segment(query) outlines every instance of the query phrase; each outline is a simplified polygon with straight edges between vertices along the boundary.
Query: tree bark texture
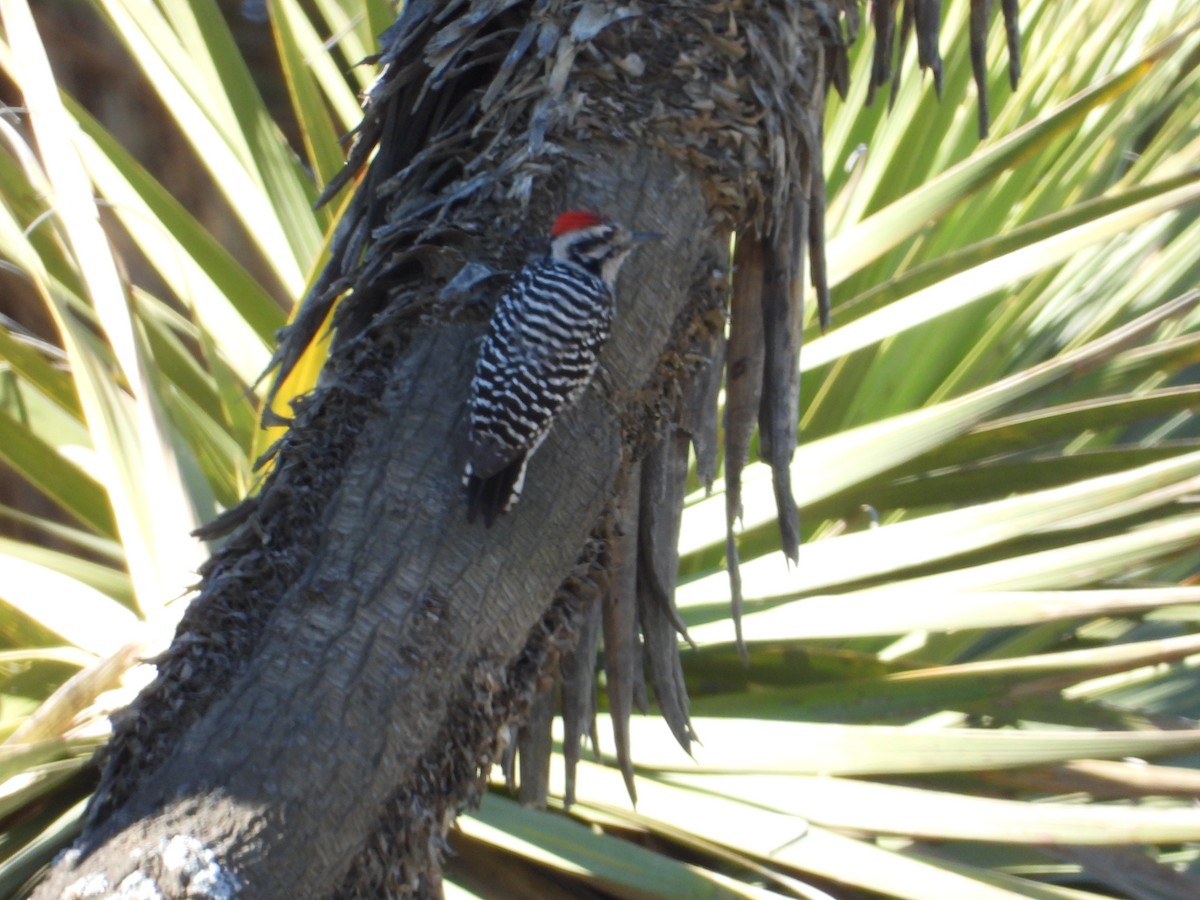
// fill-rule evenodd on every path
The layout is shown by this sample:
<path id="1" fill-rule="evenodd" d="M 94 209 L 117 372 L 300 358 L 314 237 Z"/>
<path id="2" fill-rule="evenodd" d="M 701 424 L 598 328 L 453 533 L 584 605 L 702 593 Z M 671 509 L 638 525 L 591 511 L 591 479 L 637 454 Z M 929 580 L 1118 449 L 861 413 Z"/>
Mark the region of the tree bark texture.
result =
<path id="1" fill-rule="evenodd" d="M 611 703 L 617 722 L 641 693 L 643 665 L 671 728 L 685 745 L 691 734 L 676 650 L 675 539 L 690 441 L 709 481 L 717 457 L 714 356 L 722 355 L 731 233 L 762 263 L 734 274 L 735 293 L 755 299 L 732 325 L 730 347 L 752 359 L 748 389 L 778 477 L 781 515 L 795 516 L 786 476 L 795 430 L 802 259 L 808 239 L 820 274 L 820 125 L 826 80 L 845 68 L 839 15 L 854 16 L 854 4 L 760 0 L 618 4 L 604 0 L 411 0 L 383 40 L 382 69 L 341 184 L 366 168 L 336 234 L 330 263 L 284 338 L 275 362 L 284 376 L 331 317 L 337 334 L 318 387 L 299 401 L 259 493 L 209 529 L 229 536 L 203 569 L 200 592 L 159 664 L 159 677 L 120 718 L 82 839 L 37 890 L 39 898 L 121 896 L 312 898 L 438 894 L 445 834 L 458 811 L 478 798 L 488 771 L 531 706 L 546 720 L 548 678 L 562 671 L 570 759 L 591 713 L 592 651 L 603 632 Z M 663 231 L 667 238 L 638 252 L 621 274 L 615 327 L 596 380 L 534 455 L 520 503 L 490 529 L 467 524 L 460 486 L 465 401 L 480 338 L 505 274 L 539 251 L 555 212 L 576 207 L 600 210 L 633 229 Z M 795 523 L 785 521 L 785 549 L 794 549 Z M 728 358 L 730 377 L 747 359 Z"/>

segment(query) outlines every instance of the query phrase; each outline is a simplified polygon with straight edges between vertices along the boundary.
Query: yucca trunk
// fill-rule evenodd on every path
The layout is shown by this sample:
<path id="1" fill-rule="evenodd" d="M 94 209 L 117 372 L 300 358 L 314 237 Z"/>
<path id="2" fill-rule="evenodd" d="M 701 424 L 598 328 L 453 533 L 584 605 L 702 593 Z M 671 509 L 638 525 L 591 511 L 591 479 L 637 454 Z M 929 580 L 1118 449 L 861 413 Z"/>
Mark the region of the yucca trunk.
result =
<path id="1" fill-rule="evenodd" d="M 487 772 L 589 616 L 603 618 L 612 709 L 627 715 L 641 669 L 640 618 L 655 688 L 682 740 L 688 728 L 668 605 L 688 436 L 710 457 L 715 454 L 715 381 L 703 376 L 723 337 L 730 232 L 765 245 L 775 269 L 760 272 L 767 372 L 795 372 L 801 250 L 810 232 L 826 50 L 837 45 L 834 10 L 785 2 L 674 4 L 638 16 L 616 3 L 464 3 L 411 2 L 384 42 L 385 73 L 371 97 L 348 174 L 379 144 L 335 239 L 334 257 L 282 344 L 276 361 L 286 373 L 324 323 L 335 299 L 337 338 L 317 389 L 299 402 L 260 492 L 210 529 L 230 536 L 204 568 L 201 594 L 186 614 L 155 682 L 119 720 L 80 849 L 53 870 L 36 897 L 65 897 L 90 885 L 153 882 L 164 897 L 195 896 L 201 885 L 237 888 L 244 897 L 388 896 L 397 893 L 437 894 L 444 837 L 458 810 L 477 799 Z M 552 433 L 532 463 L 521 504 L 490 529 L 467 523 L 460 493 L 462 408 L 495 279 L 472 280 L 472 263 L 507 272 L 536 250 L 555 211 L 578 206 L 598 209 L 631 226 L 668 235 L 623 272 L 615 332 L 602 360 L 603 375 Z M 785 470 L 795 432 L 794 384 L 786 379 L 764 404 Z M 576 671 L 590 682 L 590 654 Z"/>

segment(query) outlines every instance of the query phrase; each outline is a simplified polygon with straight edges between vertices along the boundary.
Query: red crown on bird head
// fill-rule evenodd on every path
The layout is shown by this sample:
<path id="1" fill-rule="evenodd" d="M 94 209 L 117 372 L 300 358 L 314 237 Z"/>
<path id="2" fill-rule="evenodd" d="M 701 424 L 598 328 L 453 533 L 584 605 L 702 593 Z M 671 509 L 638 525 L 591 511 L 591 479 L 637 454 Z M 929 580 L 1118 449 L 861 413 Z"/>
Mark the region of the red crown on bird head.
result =
<path id="1" fill-rule="evenodd" d="M 591 211 L 581 210 L 571 210 L 564 212 L 557 217 L 551 230 L 551 237 L 554 238 L 566 233 L 588 228 L 608 222 L 607 218 Z"/>

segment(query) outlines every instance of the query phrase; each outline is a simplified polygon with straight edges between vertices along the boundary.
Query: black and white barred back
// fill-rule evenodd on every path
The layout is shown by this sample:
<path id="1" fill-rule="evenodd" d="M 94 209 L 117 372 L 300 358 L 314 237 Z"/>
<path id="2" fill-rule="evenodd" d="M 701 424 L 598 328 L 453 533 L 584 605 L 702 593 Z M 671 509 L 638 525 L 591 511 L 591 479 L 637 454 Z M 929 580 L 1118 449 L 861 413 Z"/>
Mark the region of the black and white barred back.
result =
<path id="1" fill-rule="evenodd" d="M 503 293 L 482 344 L 468 404 L 469 456 L 464 475 L 470 521 L 481 515 L 488 526 L 515 503 L 522 489 L 527 461 L 543 441 L 555 418 L 570 405 L 594 376 L 600 351 L 609 337 L 615 309 L 614 288 L 617 272 L 637 241 L 659 235 L 630 233 L 615 223 L 593 213 L 574 211 L 560 215 L 552 231 L 551 254 L 521 270 Z"/>

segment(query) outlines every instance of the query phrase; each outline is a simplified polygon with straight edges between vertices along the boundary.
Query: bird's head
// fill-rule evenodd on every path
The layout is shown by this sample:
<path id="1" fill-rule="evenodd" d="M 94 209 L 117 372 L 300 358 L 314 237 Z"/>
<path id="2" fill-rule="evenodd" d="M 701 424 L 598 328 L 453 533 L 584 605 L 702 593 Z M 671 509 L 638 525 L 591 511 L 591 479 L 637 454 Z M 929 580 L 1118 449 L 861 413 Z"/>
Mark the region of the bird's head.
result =
<path id="1" fill-rule="evenodd" d="M 551 256 L 555 259 L 573 263 L 599 276 L 611 287 L 614 283 L 621 264 L 639 243 L 664 237 L 660 232 L 631 232 L 618 223 L 605 216 L 585 210 L 571 210 L 559 214 L 551 230 Z"/>

